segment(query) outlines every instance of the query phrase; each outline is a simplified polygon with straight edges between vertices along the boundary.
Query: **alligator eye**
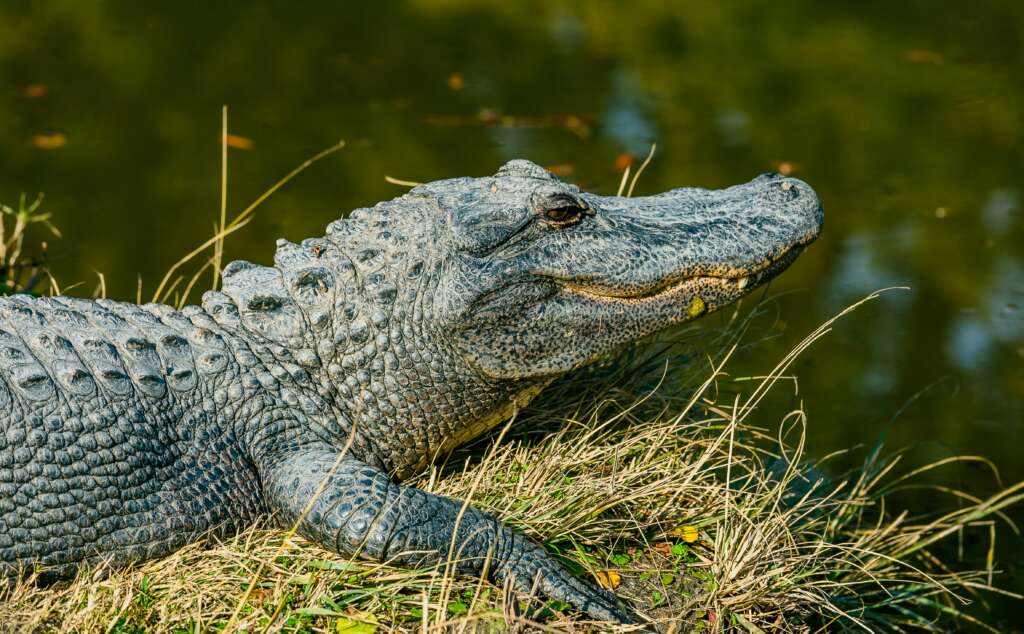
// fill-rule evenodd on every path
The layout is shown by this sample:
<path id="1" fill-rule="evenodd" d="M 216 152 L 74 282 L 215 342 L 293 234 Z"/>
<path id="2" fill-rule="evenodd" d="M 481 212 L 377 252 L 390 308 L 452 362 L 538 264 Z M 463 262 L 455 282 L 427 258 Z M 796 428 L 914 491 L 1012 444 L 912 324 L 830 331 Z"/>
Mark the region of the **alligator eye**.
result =
<path id="1" fill-rule="evenodd" d="M 573 204 L 547 208 L 544 213 L 546 220 L 559 224 L 567 224 L 575 222 L 580 219 L 586 210 L 585 207 Z"/>

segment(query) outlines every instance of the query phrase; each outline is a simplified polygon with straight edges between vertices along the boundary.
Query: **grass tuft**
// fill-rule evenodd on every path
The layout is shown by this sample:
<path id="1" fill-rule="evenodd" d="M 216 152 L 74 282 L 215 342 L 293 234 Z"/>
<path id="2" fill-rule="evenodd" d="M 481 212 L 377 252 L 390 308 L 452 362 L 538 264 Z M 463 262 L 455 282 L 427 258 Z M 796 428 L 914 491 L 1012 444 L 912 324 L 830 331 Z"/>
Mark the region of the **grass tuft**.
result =
<path id="1" fill-rule="evenodd" d="M 22 253 L 26 232 L 30 226 L 38 224 L 46 228 L 53 237 L 61 238 L 61 233 L 51 222 L 51 213 L 40 210 L 44 197 L 41 192 L 30 202 L 22 192 L 16 207 L 0 203 L 0 296 L 17 293 L 33 293 L 38 285 L 45 281 L 53 287 L 57 285 L 46 267 L 47 242 L 41 242 L 39 249 L 39 254 L 29 258 L 22 257 Z M 14 223 L 8 226 L 9 221 Z"/>

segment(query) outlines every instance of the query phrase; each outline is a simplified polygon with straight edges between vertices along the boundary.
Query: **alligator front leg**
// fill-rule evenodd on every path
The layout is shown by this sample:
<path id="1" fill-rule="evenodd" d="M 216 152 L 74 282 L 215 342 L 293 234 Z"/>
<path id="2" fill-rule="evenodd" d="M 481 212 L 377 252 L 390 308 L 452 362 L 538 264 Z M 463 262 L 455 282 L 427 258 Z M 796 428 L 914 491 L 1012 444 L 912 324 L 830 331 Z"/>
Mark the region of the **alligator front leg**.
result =
<path id="1" fill-rule="evenodd" d="M 453 558 L 457 573 L 480 577 L 489 558 L 489 578 L 501 585 L 508 579 L 517 591 L 530 592 L 535 585 L 545 596 L 568 602 L 597 619 L 627 623 L 632 621 L 611 594 L 572 575 L 540 547 L 485 513 L 468 506 L 460 519 L 462 502 L 395 483 L 384 472 L 353 459 L 338 460 L 337 452 L 322 446 L 291 451 L 264 473 L 268 503 L 289 526 L 307 511 L 298 528 L 302 535 L 335 552 L 410 567 L 431 565 L 446 561 L 454 540 Z"/>

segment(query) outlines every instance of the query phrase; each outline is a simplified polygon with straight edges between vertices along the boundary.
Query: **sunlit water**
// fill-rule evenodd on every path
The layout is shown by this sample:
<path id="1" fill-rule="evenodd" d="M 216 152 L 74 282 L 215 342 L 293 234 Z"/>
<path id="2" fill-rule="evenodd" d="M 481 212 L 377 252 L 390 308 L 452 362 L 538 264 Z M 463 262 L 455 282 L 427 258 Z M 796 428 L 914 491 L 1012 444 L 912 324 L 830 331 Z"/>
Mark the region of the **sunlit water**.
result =
<path id="1" fill-rule="evenodd" d="M 63 239 L 36 232 L 27 249 L 46 239 L 53 273 L 74 294 L 90 295 L 102 270 L 111 297 L 135 298 L 139 273 L 147 300 L 169 264 L 209 236 L 218 213 L 220 106 L 229 103 L 232 134 L 229 207 L 235 212 L 311 153 L 344 137 L 347 148 L 312 168 L 261 207 L 254 222 L 229 240 L 228 257 L 268 261 L 278 235 L 295 240 L 320 234 L 342 212 L 402 193 L 384 175 L 417 181 L 489 173 L 508 158 L 527 157 L 596 192 L 616 190 L 624 153 L 642 157 L 656 140 L 659 152 L 637 187 L 641 194 L 683 185 L 726 186 L 771 169 L 788 171 L 814 185 L 828 210 L 825 234 L 769 291 L 778 298 L 754 331 L 772 338 L 737 355 L 733 376 L 763 374 L 805 334 L 852 302 L 881 287 L 902 286 L 846 318 L 794 366 L 800 393 L 786 386 L 768 406 L 780 415 L 801 401 L 810 415 L 809 452 L 818 455 L 857 444 L 912 448 L 911 463 L 964 453 L 989 456 L 1008 482 L 1024 478 L 1024 155 L 1024 3 L 981 1 L 949 11 L 928 2 L 786 3 L 592 3 L 580 11 L 563 2 L 421 1 L 378 8 L 325 2 L 277 13 L 260 2 L 212 3 L 200 11 L 182 2 L 158 13 L 131 2 L 4 3 L 0 17 L 0 203 L 41 191 Z M 996 486 L 986 470 L 964 467 L 943 477 L 980 493 Z M 1014 573 L 1022 560 L 1021 541 L 1000 529 L 1001 567 Z M 857 462 L 864 452 L 836 462 L 835 470 Z M 1022 587 L 1011 575 L 1003 585 Z"/>

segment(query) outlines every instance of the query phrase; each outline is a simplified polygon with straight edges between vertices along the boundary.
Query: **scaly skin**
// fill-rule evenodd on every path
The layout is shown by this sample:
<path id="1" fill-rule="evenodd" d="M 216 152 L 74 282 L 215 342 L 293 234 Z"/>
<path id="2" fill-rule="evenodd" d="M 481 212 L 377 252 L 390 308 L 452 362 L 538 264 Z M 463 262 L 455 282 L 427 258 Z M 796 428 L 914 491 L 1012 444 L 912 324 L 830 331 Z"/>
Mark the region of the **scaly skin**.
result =
<path id="1" fill-rule="evenodd" d="M 528 161 L 512 161 L 492 177 L 433 182 L 330 225 L 326 236 L 294 244 L 279 240 L 274 268 L 236 261 L 224 269 L 224 290 L 205 294 L 202 307 L 141 306 L 104 300 L 12 297 L 0 300 L 0 576 L 10 579 L 33 567 L 52 577 L 71 576 L 81 564 L 124 564 L 163 555 L 211 533 L 227 536 L 269 513 L 314 541 L 339 553 L 407 565 L 444 562 L 454 541 L 458 572 L 504 582 L 572 603 L 596 619 L 630 620 L 613 596 L 569 574 L 541 548 L 489 516 L 461 503 L 399 484 L 442 454 L 492 427 L 555 378 L 632 341 L 728 304 L 782 271 L 819 232 L 823 215 L 813 191 L 800 181 L 770 174 L 726 190 L 681 189 L 646 198 L 602 197 L 580 192 Z"/>

